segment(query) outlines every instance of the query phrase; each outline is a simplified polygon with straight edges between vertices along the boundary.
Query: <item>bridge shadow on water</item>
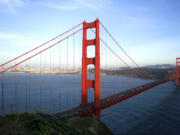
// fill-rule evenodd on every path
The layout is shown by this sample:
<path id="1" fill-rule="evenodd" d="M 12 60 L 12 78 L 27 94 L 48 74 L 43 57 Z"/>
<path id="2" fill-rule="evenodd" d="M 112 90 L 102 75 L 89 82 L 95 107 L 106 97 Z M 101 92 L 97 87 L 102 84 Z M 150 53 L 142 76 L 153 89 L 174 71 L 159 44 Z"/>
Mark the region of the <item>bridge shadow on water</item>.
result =
<path id="1" fill-rule="evenodd" d="M 115 126 L 116 128 L 113 132 L 115 133 L 113 134 L 124 135 L 175 135 L 179 135 L 180 131 L 180 87 L 176 87 L 174 82 L 168 82 L 168 83 L 161 85 L 150 90 L 135 97 L 133 97 L 131 101 L 126 101 L 118 104 L 118 106 L 120 107 L 115 107 L 117 111 L 117 113 L 112 112 L 111 117 L 116 117 L 116 121 L 120 121 L 113 125 L 112 120 L 111 123 L 112 125 L 108 127 Z M 105 121 L 106 125 L 111 125 L 107 123 L 111 121 Z M 129 105 L 126 108 L 125 105 Z M 125 118 L 125 117 L 129 117 L 130 118 Z M 118 109 L 122 109 L 121 111 Z M 104 119 L 106 118 L 101 118 Z"/>

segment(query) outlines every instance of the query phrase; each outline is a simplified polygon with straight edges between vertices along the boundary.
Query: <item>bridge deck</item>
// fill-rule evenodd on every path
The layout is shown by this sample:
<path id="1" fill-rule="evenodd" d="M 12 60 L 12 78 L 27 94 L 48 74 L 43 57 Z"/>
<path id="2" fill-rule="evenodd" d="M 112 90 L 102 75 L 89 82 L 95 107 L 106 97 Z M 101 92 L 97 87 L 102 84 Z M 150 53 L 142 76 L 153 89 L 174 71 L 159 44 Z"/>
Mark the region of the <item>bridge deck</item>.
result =
<path id="1" fill-rule="evenodd" d="M 115 104 L 119 103 L 119 102 L 129 98 L 136 95 L 149 89 L 159 85 L 168 81 L 174 80 L 176 78 L 174 77 L 166 79 L 156 81 L 139 86 L 135 88 L 129 89 L 114 95 L 101 99 L 101 106 L 100 110 L 102 110 Z M 60 117 L 68 117 L 79 116 L 91 114 L 91 113 L 95 112 L 94 103 L 92 102 L 84 106 L 81 105 L 79 106 L 66 111 L 57 113 L 55 116 Z"/>

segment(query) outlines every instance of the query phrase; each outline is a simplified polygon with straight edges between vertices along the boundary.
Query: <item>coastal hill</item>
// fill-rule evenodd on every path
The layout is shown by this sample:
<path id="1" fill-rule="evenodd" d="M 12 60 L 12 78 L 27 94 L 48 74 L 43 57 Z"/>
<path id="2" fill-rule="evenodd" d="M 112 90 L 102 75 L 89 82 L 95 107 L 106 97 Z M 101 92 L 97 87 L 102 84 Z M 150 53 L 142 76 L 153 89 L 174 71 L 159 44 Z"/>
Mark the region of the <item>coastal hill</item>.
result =
<path id="1" fill-rule="evenodd" d="M 113 135 L 110 131 L 100 120 L 93 116 L 89 117 L 79 118 L 81 117 L 71 118 L 57 118 L 47 114 L 41 113 L 25 113 L 17 114 L 19 113 L 15 114 L 9 114 L 4 116 L 0 116 L 0 127 L 1 125 L 0 131 L 1 135 Z"/>

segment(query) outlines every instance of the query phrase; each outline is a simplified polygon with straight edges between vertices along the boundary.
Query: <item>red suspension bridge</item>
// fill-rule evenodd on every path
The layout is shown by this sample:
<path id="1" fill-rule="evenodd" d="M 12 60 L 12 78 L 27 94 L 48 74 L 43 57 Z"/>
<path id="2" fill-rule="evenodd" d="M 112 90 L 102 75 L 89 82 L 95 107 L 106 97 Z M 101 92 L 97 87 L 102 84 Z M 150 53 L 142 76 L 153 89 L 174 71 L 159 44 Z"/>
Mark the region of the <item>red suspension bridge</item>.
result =
<path id="1" fill-rule="evenodd" d="M 0 65 L 1 81 L 1 114 L 16 112 L 34 111 L 35 109 L 47 112 L 62 117 L 85 116 L 90 114 L 94 114 L 98 117 L 100 117 L 100 111 L 131 97 L 168 81 L 175 80 L 178 85 L 180 82 L 180 58 L 176 58 L 176 74 L 172 74 L 163 79 L 159 80 L 156 79 L 151 75 L 146 72 L 132 59 L 101 22 L 98 19 L 90 23 L 83 22 L 75 26 L 63 33 L 40 45 Z"/>

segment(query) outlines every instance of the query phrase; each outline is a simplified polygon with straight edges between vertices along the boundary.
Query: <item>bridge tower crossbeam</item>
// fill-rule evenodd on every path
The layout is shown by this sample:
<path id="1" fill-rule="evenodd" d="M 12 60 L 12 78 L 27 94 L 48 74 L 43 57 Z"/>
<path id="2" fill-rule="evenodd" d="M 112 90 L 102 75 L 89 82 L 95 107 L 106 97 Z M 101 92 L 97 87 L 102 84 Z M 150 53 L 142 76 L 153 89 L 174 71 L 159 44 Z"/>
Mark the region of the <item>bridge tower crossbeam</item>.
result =
<path id="1" fill-rule="evenodd" d="M 94 88 L 94 106 L 96 110 L 95 115 L 98 117 L 100 117 L 100 45 L 99 28 L 99 19 L 98 19 L 93 22 L 89 23 L 83 22 L 83 38 L 82 61 L 82 78 L 81 95 L 81 105 L 83 106 L 87 105 L 88 101 L 88 88 Z M 95 67 L 95 80 L 88 80 L 87 77 L 87 66 L 91 64 L 93 64 Z M 88 58 L 87 55 L 87 47 L 91 45 L 94 45 L 95 47 L 95 57 L 91 58 Z M 91 29 L 89 28 L 95 28 L 95 39 L 87 39 L 87 29 Z"/>

